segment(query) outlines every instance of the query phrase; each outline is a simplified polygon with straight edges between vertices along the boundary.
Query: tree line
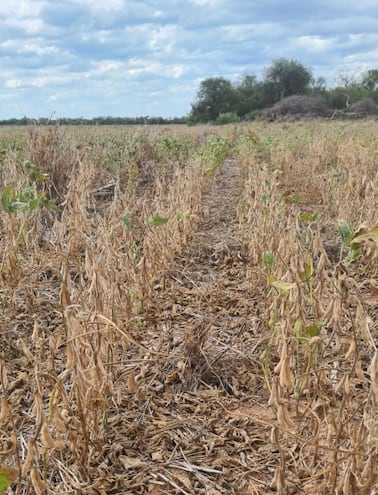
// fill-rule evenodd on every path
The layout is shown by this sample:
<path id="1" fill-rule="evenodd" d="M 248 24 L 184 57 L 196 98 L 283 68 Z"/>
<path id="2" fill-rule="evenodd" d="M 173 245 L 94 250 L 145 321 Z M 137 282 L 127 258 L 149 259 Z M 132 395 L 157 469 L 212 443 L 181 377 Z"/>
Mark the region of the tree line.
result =
<path id="1" fill-rule="evenodd" d="M 135 117 L 121 117 L 105 116 L 103 117 L 97 117 L 89 119 L 81 117 L 77 118 L 41 118 L 35 119 L 24 117 L 19 119 L 15 118 L 0 120 L 0 125 L 79 125 L 139 125 L 162 125 L 183 124 L 187 123 L 187 117 L 179 117 L 169 118 L 145 116 Z"/>
<path id="2" fill-rule="evenodd" d="M 204 123 L 208 122 L 223 123 L 235 121 L 242 119 L 254 119 L 262 110 L 271 106 L 287 97 L 294 95 L 303 95 L 316 96 L 331 109 L 342 110 L 365 98 L 371 99 L 374 105 L 378 104 L 378 69 L 372 69 L 365 72 L 357 80 L 346 76 L 340 78 L 339 82 L 334 88 L 327 88 L 325 80 L 322 76 L 314 79 L 312 69 L 293 59 L 277 58 L 264 70 L 263 76 L 260 80 L 256 75 L 244 75 L 236 84 L 223 77 L 206 78 L 200 84 L 196 99 L 191 106 L 191 111 L 188 118 L 188 123 Z"/>
<path id="3" fill-rule="evenodd" d="M 245 75 L 237 82 L 233 82 L 223 77 L 216 77 L 204 79 L 200 84 L 195 101 L 191 105 L 191 110 L 187 116 L 170 118 L 144 116 L 138 117 L 116 117 L 110 116 L 89 118 L 46 118 L 32 119 L 25 117 L 0 120 L 0 125 L 27 125 L 31 124 L 46 125 L 160 125 L 206 123 L 212 122 L 221 124 L 243 120 L 253 120 L 265 109 L 270 107 L 287 97 L 294 95 L 306 95 L 316 97 L 331 110 L 343 110 L 360 101 L 368 99 L 372 105 L 378 109 L 378 69 L 372 69 L 368 70 L 357 78 L 345 76 L 339 78 L 339 83 L 334 87 L 328 88 L 323 77 L 314 78 L 312 69 L 297 60 L 284 58 L 277 58 L 263 70 L 263 76 L 259 79 L 255 74 Z"/>

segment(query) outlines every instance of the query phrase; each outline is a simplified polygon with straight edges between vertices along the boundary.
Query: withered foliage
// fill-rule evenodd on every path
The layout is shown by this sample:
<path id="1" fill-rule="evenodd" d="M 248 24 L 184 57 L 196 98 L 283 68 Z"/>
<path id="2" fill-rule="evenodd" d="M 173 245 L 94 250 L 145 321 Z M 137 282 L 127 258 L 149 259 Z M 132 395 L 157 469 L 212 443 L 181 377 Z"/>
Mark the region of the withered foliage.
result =
<path id="1" fill-rule="evenodd" d="M 378 494 L 377 464 L 378 424 L 378 290 L 377 251 L 378 129 L 376 123 L 309 122 L 216 128 L 32 128 L 19 137 L 2 132 L 0 239 L 1 318 L 0 337 L 0 464 L 16 477 L 9 494 L 270 494 Z M 36 165 L 34 175 L 21 164 L 25 159 Z"/>

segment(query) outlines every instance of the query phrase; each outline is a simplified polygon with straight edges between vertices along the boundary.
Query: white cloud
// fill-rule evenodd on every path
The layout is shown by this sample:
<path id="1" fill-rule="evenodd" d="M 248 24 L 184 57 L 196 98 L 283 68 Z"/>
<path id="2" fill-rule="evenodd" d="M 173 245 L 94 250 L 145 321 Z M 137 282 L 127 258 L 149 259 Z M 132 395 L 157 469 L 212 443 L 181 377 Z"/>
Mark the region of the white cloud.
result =
<path id="1" fill-rule="evenodd" d="M 291 43 L 292 46 L 313 53 L 323 53 L 329 50 L 334 47 L 336 41 L 334 37 L 327 38 L 319 36 L 313 35 L 311 36 L 307 35 L 305 36 L 300 36 L 292 40 Z"/>
<path id="2" fill-rule="evenodd" d="M 86 77 L 89 77 L 101 74 L 106 74 L 112 71 L 119 71 L 125 67 L 124 63 L 117 60 L 102 60 L 102 61 L 95 63 L 95 68 L 91 71 L 86 74 Z"/>
<path id="3" fill-rule="evenodd" d="M 185 72 L 185 67 L 183 66 L 173 66 L 171 69 L 172 76 L 176 79 L 180 78 Z"/>
<path id="4" fill-rule="evenodd" d="M 114 34 L 111 30 L 100 30 L 98 31 L 86 32 L 80 33 L 80 39 L 85 42 L 97 41 L 103 44 L 110 42 L 113 40 Z"/>
<path id="5" fill-rule="evenodd" d="M 10 79 L 5 81 L 5 87 L 13 89 L 19 88 L 23 86 L 23 81 L 19 79 Z"/>
<path id="6" fill-rule="evenodd" d="M 43 8 L 47 2 L 43 1 L 31 0 L 23 0 L 15 2 L 14 0 L 2 0 L 0 4 L 0 15 L 7 18 L 22 18 L 35 17 L 39 16 Z"/>
<path id="7" fill-rule="evenodd" d="M 72 3 L 81 6 L 85 6 L 92 10 L 105 11 L 119 11 L 123 10 L 126 6 L 124 0 L 71 0 Z"/>
<path id="8" fill-rule="evenodd" d="M 214 7 L 218 4 L 222 3 L 222 0 L 190 0 L 193 5 L 200 6 L 207 6 Z"/>
<path id="9" fill-rule="evenodd" d="M 175 65 L 165 64 L 152 60 L 133 58 L 128 62 L 127 67 L 125 72 L 128 77 L 133 78 L 140 77 L 144 75 L 153 75 L 164 78 L 172 78 L 177 79 L 181 77 L 186 72 L 185 66 L 181 65 Z"/>
<path id="10" fill-rule="evenodd" d="M 148 44 L 151 49 L 158 52 L 168 54 L 172 53 L 177 37 L 178 30 L 177 26 L 168 25 L 166 26 L 162 26 L 152 30 L 148 34 L 149 39 Z"/>
<path id="11" fill-rule="evenodd" d="M 57 47 L 53 46 L 44 45 L 43 40 L 40 40 L 40 42 L 35 41 L 31 42 L 18 39 L 19 40 L 8 40 L 0 44 L 0 49 L 11 50 L 18 54 L 32 54 L 41 56 L 42 55 L 48 55 L 57 54 L 61 52 Z"/>
<path id="12" fill-rule="evenodd" d="M 261 23 L 257 24 L 251 23 L 246 24 L 242 24 L 226 25 L 220 28 L 222 35 L 222 39 L 237 42 L 244 42 L 259 39 L 268 39 L 281 37 L 286 32 L 285 28 L 274 23 Z"/>
<path id="13" fill-rule="evenodd" d="M 29 115 L 47 115 L 54 111 L 67 115 L 146 115 L 152 106 L 157 115 L 183 115 L 189 110 L 201 80 L 207 77 L 222 76 L 234 80 L 246 73 L 261 75 L 264 67 L 278 56 L 294 58 L 313 68 L 315 78 L 323 74 L 331 83 L 333 75 L 341 70 L 359 71 L 377 67 L 378 53 L 377 13 L 376 0 L 362 0 L 346 5 L 345 0 L 306 2 L 295 0 L 284 2 L 286 8 L 278 8 L 278 0 L 163 0 L 0 0 L 0 61 L 2 69 L 0 76 L 0 117 L 12 117 L 20 105 Z"/>
<path id="14" fill-rule="evenodd" d="M 42 20 L 38 18 L 23 18 L 19 17 L 19 18 L 15 17 L 10 19 L 6 21 L 7 26 L 11 28 L 15 28 L 19 30 L 24 31 L 26 35 L 31 35 L 44 34 L 45 30 L 45 26 Z"/>

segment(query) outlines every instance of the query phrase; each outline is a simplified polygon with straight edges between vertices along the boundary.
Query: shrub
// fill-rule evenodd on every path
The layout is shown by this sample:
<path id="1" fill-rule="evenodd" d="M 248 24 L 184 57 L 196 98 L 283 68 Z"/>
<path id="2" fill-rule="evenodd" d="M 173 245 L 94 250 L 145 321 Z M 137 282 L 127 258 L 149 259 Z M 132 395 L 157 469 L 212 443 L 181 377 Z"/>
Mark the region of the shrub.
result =
<path id="1" fill-rule="evenodd" d="M 261 116 L 262 112 L 260 109 L 256 109 L 244 115 L 243 116 L 243 121 L 253 121 L 257 119 Z"/>
<path id="2" fill-rule="evenodd" d="M 217 125 L 222 125 L 227 124 L 236 123 L 240 122 L 240 119 L 238 115 L 234 112 L 227 112 L 225 113 L 220 113 L 214 123 Z"/>

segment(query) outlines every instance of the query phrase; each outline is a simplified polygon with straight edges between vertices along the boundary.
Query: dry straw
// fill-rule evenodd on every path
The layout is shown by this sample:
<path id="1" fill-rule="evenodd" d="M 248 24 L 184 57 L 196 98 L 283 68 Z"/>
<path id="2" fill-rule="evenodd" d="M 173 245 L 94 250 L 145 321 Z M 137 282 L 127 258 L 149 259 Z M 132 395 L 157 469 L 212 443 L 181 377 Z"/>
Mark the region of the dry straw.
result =
<path id="1" fill-rule="evenodd" d="M 34 127 L 19 133 L 2 131 L 1 201 L 1 305 L 0 360 L 1 400 L 0 422 L 1 438 L 0 469 L 17 477 L 9 493 L 21 494 L 190 493 L 377 494 L 378 369 L 377 338 L 377 152 L 376 123 L 311 122 L 292 124 L 261 124 L 219 128 L 94 128 Z"/>

